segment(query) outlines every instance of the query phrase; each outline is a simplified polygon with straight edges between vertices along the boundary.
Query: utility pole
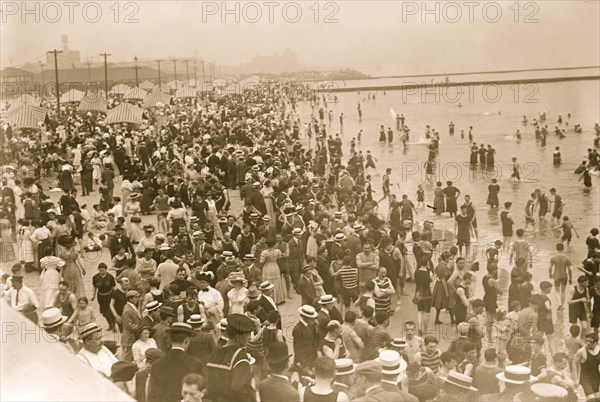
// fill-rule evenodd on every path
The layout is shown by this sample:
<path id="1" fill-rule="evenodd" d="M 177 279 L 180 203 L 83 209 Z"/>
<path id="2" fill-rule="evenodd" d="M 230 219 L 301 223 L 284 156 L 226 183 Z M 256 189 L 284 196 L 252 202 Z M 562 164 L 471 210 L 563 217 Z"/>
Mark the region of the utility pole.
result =
<path id="1" fill-rule="evenodd" d="M 60 118 L 60 91 L 59 82 L 58 69 L 57 54 L 62 53 L 62 51 L 59 51 L 55 49 L 53 51 L 49 51 L 48 53 L 52 53 L 54 54 L 55 76 L 56 86 L 57 108 L 57 117 Z"/>
<path id="2" fill-rule="evenodd" d="M 189 85 L 189 71 L 188 64 L 189 60 L 185 59 L 187 60 L 184 60 L 186 68 L 186 85 Z"/>
<path id="3" fill-rule="evenodd" d="M 162 89 L 161 86 L 161 75 L 160 64 L 162 60 L 161 59 L 157 59 L 159 60 L 156 60 L 158 64 L 158 84 L 160 89 Z"/>
<path id="4" fill-rule="evenodd" d="M 203 83 L 206 82 L 205 77 L 205 64 L 204 60 L 201 61 L 202 65 L 202 77 Z"/>
<path id="5" fill-rule="evenodd" d="M 99 55 L 104 57 L 105 81 L 105 94 L 107 101 L 108 99 L 108 79 L 107 60 L 107 56 L 111 56 L 111 54 L 109 54 L 105 52 Z"/>
<path id="6" fill-rule="evenodd" d="M 87 65 L 88 69 L 88 83 L 91 83 L 91 71 L 90 66 L 92 63 L 88 60 L 85 64 Z"/>
<path id="7" fill-rule="evenodd" d="M 135 77 L 136 87 L 139 87 L 138 74 L 138 70 L 139 68 L 137 62 L 138 64 L 138 59 L 136 55 L 134 58 L 135 67 L 134 65 L 135 73 Z"/>
<path id="8" fill-rule="evenodd" d="M 194 60 L 194 88 L 197 88 L 197 83 L 196 66 L 196 60 Z"/>
<path id="9" fill-rule="evenodd" d="M 175 87 L 176 91 L 178 89 L 177 86 L 177 71 L 176 66 L 177 60 L 175 58 L 171 61 L 173 61 L 174 67 L 175 83 Z"/>
<path id="10" fill-rule="evenodd" d="M 41 82 L 40 97 L 43 98 L 44 88 L 44 65 L 41 61 L 37 62 L 39 63 L 41 70 Z"/>
<path id="11" fill-rule="evenodd" d="M 214 63 L 210 63 L 210 73 L 211 81 L 214 81 L 215 80 L 214 69 Z"/>

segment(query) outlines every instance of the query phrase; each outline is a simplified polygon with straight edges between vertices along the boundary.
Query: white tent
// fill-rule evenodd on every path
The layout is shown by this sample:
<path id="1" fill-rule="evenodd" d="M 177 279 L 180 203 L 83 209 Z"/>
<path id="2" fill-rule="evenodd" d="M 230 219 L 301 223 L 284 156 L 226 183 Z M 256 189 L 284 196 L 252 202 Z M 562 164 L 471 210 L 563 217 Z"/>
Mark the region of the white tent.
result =
<path id="1" fill-rule="evenodd" d="M 0 346 L 1 355 L 0 372 L 1 383 L 0 392 L 0 400 L 6 401 L 134 401 L 131 397 L 120 390 L 114 384 L 80 360 L 61 345 L 51 341 L 42 329 L 11 308 L 2 299 L 1 304 L 2 342 Z"/>
<path id="2" fill-rule="evenodd" d="M 85 94 L 83 92 L 76 89 L 70 89 L 69 91 L 61 95 L 60 100 L 61 103 L 73 103 L 80 102 L 83 98 Z"/>
<path id="3" fill-rule="evenodd" d="M 129 100 L 140 100 L 144 99 L 147 94 L 143 89 L 137 88 L 133 88 L 127 92 L 124 96 L 124 99 Z"/>

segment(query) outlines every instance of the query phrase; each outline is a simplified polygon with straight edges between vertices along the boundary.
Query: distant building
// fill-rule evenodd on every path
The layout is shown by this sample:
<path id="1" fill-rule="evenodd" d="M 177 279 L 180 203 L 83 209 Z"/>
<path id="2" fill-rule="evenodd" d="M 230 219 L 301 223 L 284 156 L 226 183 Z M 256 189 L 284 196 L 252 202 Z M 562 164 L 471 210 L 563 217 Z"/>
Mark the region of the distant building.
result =
<path id="1" fill-rule="evenodd" d="M 258 54 L 253 60 L 248 63 L 242 65 L 241 68 L 245 73 L 274 73 L 295 72 L 304 71 L 308 69 L 305 65 L 300 62 L 296 54 L 288 48 L 281 55 L 277 54 L 274 54 L 270 56 L 262 56 Z"/>
<path id="2" fill-rule="evenodd" d="M 69 49 L 68 40 L 68 36 L 63 34 L 61 38 L 62 44 L 62 53 L 57 54 L 57 61 L 58 69 L 67 69 L 78 68 L 83 67 L 81 61 L 80 52 L 77 50 L 73 50 Z M 47 53 L 46 58 L 46 64 L 48 69 L 54 70 L 54 53 Z"/>

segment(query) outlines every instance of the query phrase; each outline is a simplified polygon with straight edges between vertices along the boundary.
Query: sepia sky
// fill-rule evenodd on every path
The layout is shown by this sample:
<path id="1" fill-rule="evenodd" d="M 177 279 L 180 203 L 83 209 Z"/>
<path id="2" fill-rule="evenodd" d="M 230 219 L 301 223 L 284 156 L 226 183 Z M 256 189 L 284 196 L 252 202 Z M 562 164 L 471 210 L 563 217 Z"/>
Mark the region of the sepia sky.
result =
<path id="1" fill-rule="evenodd" d="M 374 75 L 386 75 L 600 65 L 600 30 L 599 3 L 595 1 L 514 1 L 476 2 L 456 1 L 451 8 L 446 2 L 360 1 L 235 2 L 159 1 L 116 2 L 112 1 L 74 2 L 71 17 L 66 2 L 58 1 L 52 7 L 36 2 L 27 2 L 32 14 L 25 14 L 20 1 L 2 1 L 0 64 L 4 67 L 45 59 L 44 52 L 61 46 L 61 35 L 68 34 L 71 49 L 79 50 L 83 59 L 106 51 L 112 54 L 111 61 L 131 61 L 135 55 L 141 58 L 193 57 L 195 49 L 200 58 L 231 66 L 250 61 L 257 54 L 268 55 L 288 48 L 297 53 L 302 63 L 314 68 L 353 68 Z M 224 15 L 223 3 L 234 12 Z M 433 13 L 423 14 L 423 4 Z"/>

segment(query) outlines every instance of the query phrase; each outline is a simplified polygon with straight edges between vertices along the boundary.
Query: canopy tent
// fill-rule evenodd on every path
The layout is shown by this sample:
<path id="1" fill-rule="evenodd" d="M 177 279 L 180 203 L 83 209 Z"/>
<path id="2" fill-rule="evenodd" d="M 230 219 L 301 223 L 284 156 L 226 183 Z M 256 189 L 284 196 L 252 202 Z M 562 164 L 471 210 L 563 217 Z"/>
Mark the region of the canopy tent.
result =
<path id="1" fill-rule="evenodd" d="M 44 123 L 47 112 L 45 108 L 28 104 L 24 104 L 16 109 L 11 109 L 6 115 L 6 120 L 10 123 L 13 128 L 27 128 L 40 129 L 41 124 Z"/>
<path id="2" fill-rule="evenodd" d="M 123 102 L 114 108 L 109 110 L 107 113 L 106 124 L 122 123 L 126 123 L 141 124 L 143 121 L 142 115 L 143 113 L 143 109 L 125 102 Z"/>
<path id="3" fill-rule="evenodd" d="M 139 84 L 139 88 L 146 90 L 152 90 L 155 86 L 153 83 L 147 80 L 146 80 Z"/>
<path id="4" fill-rule="evenodd" d="M 156 91 L 160 90 L 161 92 L 169 94 L 171 91 L 172 87 L 168 84 L 161 84 L 160 87 L 157 85 L 155 86 L 153 90 Z"/>
<path id="5" fill-rule="evenodd" d="M 137 88 L 133 88 L 124 95 L 124 99 L 129 100 L 140 100 L 144 99 L 147 93 L 143 89 Z"/>
<path id="6" fill-rule="evenodd" d="M 89 111 L 95 111 L 105 113 L 107 113 L 108 108 L 107 107 L 107 102 L 105 98 L 101 93 L 97 92 L 93 92 L 86 95 L 80 102 L 78 109 L 78 111 L 86 112 Z"/>
<path id="7" fill-rule="evenodd" d="M 111 93 L 114 94 L 119 95 L 123 95 L 127 93 L 130 89 L 129 87 L 123 84 L 119 84 L 113 87 L 112 86 Z"/>
<path id="8" fill-rule="evenodd" d="M 25 104 L 34 105 L 39 107 L 40 103 L 34 96 L 28 94 L 24 94 L 8 101 L 9 105 L 9 109 L 14 110 L 15 110 Z"/>
<path id="9" fill-rule="evenodd" d="M 84 92 L 80 91 L 76 89 L 70 89 L 69 91 L 61 95 L 60 100 L 61 103 L 69 103 L 80 102 L 84 96 Z"/>
<path id="10" fill-rule="evenodd" d="M 147 107 L 152 107 L 157 106 L 158 103 L 165 104 L 169 104 L 171 100 L 172 96 L 157 90 L 152 92 L 145 96 L 144 101 L 144 105 Z"/>
<path id="11" fill-rule="evenodd" d="M 197 96 L 197 90 L 193 88 L 188 87 L 184 87 L 177 90 L 175 96 L 177 99 L 188 98 L 196 98 Z"/>
<path id="12" fill-rule="evenodd" d="M 52 342 L 51 338 L 39 327 L 11 308 L 2 299 L 1 308 L 3 339 L 0 348 L 2 357 L 0 365 L 1 369 L 1 379 L 0 400 L 9 401 L 134 401 L 131 397 L 119 389 L 110 381 L 72 354 L 60 343 Z"/>
<path id="13" fill-rule="evenodd" d="M 181 80 L 174 80 L 166 84 L 172 88 L 178 89 L 183 88 L 186 84 L 186 82 Z"/>

